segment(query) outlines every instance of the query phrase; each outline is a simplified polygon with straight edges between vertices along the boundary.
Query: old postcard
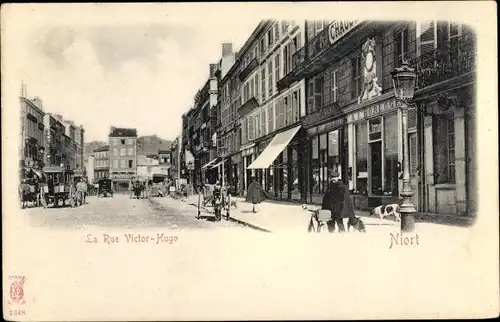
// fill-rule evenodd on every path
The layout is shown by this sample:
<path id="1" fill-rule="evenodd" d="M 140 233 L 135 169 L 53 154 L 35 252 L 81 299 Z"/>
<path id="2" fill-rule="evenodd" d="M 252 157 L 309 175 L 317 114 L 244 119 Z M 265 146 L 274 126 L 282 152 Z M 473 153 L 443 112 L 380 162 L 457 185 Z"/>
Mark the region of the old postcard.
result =
<path id="1" fill-rule="evenodd" d="M 479 318 L 499 316 L 497 72 L 496 5 L 492 2 L 443 2 L 289 3 L 69 4 L 9 4 L 1 6 L 2 142 L 3 317 L 11 321 L 349 319 Z"/>

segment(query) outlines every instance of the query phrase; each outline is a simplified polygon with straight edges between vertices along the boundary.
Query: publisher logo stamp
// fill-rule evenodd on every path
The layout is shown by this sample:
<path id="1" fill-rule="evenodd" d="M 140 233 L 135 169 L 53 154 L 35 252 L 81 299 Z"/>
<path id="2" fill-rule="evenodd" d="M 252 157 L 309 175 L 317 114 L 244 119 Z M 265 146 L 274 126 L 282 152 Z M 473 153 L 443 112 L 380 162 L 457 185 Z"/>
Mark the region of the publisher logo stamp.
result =
<path id="1" fill-rule="evenodd" d="M 9 276 L 10 286 L 10 293 L 9 291 L 10 299 L 9 304 L 16 304 L 21 305 L 25 303 L 24 296 L 24 290 L 25 276 Z"/>

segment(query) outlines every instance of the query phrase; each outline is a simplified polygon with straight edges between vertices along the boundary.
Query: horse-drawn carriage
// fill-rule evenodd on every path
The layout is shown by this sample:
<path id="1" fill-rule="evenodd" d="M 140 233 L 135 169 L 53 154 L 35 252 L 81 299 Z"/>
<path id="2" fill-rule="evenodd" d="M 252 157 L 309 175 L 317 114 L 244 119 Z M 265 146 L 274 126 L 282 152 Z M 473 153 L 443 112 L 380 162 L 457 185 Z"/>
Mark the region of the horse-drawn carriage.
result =
<path id="1" fill-rule="evenodd" d="M 208 205 L 212 206 L 214 210 L 215 220 L 220 221 L 222 217 L 222 210 L 229 206 L 229 197 L 228 188 L 223 186 L 217 185 L 206 185 L 202 188 L 201 192 L 203 196 L 203 201 L 202 203 L 205 208 Z M 226 216 L 226 220 L 228 219 Z"/>
<path id="2" fill-rule="evenodd" d="M 19 193 L 21 204 L 21 208 L 26 208 L 30 203 L 36 205 L 34 206 L 39 206 L 40 202 L 39 194 L 40 188 L 37 178 L 27 178 L 23 179 L 19 187 Z"/>
<path id="3" fill-rule="evenodd" d="M 148 198 L 147 197 L 148 185 L 148 181 L 143 179 L 132 179 L 130 185 L 130 198 L 134 197 L 138 199 Z"/>
<path id="4" fill-rule="evenodd" d="M 64 207 L 67 201 L 72 208 L 80 202 L 80 196 L 77 192 L 76 185 L 74 181 L 73 171 L 65 169 L 64 167 L 54 166 L 47 166 L 42 169 L 44 179 L 42 180 L 40 192 L 40 200 L 44 208 L 48 207 L 52 203 L 54 207 L 58 207 L 61 202 Z"/>
<path id="5" fill-rule="evenodd" d="M 113 197 L 113 191 L 112 184 L 112 180 L 107 178 L 103 178 L 98 180 L 98 189 L 97 196 L 100 197 L 101 195 L 105 197 L 109 196 Z"/>

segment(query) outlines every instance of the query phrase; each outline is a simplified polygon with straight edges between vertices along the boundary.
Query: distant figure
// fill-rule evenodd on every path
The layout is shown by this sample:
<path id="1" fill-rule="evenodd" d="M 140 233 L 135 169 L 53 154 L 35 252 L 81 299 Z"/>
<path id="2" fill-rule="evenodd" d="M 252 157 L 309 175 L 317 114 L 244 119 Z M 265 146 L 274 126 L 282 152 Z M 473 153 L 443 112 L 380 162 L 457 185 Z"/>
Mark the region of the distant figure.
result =
<path id="1" fill-rule="evenodd" d="M 255 205 L 260 203 L 265 200 L 267 196 L 264 190 L 261 185 L 257 182 L 255 178 L 252 178 L 252 181 L 249 186 L 247 192 L 246 201 L 248 202 L 252 202 L 253 205 L 252 212 L 256 214 Z"/>

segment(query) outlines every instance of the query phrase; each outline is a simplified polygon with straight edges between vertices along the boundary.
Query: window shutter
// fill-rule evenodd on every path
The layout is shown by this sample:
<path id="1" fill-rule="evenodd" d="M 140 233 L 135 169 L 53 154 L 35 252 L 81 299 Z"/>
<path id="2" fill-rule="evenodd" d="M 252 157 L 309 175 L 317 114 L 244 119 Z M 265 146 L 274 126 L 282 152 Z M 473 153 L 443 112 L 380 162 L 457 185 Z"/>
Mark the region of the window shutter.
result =
<path id="1" fill-rule="evenodd" d="M 417 109 L 415 108 L 412 108 L 408 109 L 408 128 L 411 129 L 416 129 L 417 125 L 417 116 L 418 118 Z"/>
<path id="2" fill-rule="evenodd" d="M 417 138 L 416 133 L 414 133 L 409 135 L 409 145 L 410 159 L 409 157 L 410 165 L 410 174 L 414 176 L 417 172 L 418 164 L 418 157 L 417 152 L 418 154 L 417 145 Z"/>
<path id="3" fill-rule="evenodd" d="M 330 74 L 328 73 L 326 73 L 324 79 L 324 84 L 323 82 L 324 88 L 324 94 L 323 92 L 324 98 L 324 104 L 325 106 L 330 103 L 330 99 L 331 83 Z"/>
<path id="4" fill-rule="evenodd" d="M 419 44 L 420 51 L 420 55 L 427 53 L 435 49 L 437 44 L 437 26 L 436 21 L 427 21 L 419 23 L 419 34 L 418 34 L 420 45 Z"/>

